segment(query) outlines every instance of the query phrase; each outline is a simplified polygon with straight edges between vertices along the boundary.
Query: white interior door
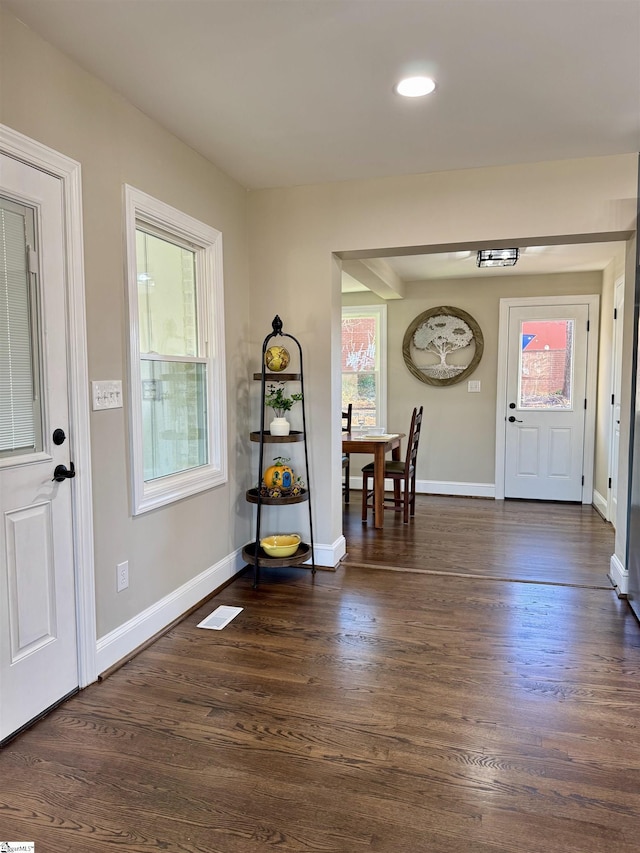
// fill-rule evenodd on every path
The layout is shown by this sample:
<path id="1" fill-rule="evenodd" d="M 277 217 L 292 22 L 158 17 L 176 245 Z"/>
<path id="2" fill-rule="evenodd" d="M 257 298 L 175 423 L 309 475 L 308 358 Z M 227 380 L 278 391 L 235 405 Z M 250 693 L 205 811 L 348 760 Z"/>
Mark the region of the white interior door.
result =
<path id="1" fill-rule="evenodd" d="M 53 481 L 55 466 L 70 467 L 65 278 L 65 253 L 62 180 L 5 155 L 0 155 L 0 390 L 2 398 L 0 422 L 0 742 L 78 687 L 75 586 L 71 498 L 72 480 Z"/>
<path id="2" fill-rule="evenodd" d="M 510 306 L 508 325 L 507 390 L 505 417 L 505 497 L 545 500 L 582 501 L 587 369 L 587 348 L 589 308 L 587 304 L 552 305 Z"/>
<path id="3" fill-rule="evenodd" d="M 612 385 L 611 438 L 609 468 L 610 483 L 607 513 L 609 519 L 616 528 L 618 489 L 618 473 L 621 409 L 620 403 L 621 397 L 622 351 L 624 307 L 624 278 L 616 282 L 614 297 L 614 318 L 612 372 Z"/>

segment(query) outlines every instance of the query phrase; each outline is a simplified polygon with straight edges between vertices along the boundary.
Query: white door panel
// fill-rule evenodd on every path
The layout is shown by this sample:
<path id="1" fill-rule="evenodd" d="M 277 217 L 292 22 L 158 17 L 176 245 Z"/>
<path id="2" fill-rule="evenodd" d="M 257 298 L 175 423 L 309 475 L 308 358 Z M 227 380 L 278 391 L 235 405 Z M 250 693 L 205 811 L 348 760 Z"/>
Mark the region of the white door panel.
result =
<path id="1" fill-rule="evenodd" d="M 516 465 L 515 469 L 517 477 L 533 477 L 537 476 L 540 468 L 539 459 L 540 452 L 539 445 L 539 429 L 523 427 L 517 430 L 516 437 L 517 448 Z"/>
<path id="2" fill-rule="evenodd" d="M 581 501 L 582 495 L 587 365 L 587 325 L 589 317 L 589 306 L 585 304 L 567 305 L 545 305 L 510 306 L 508 326 L 507 399 L 505 409 L 505 497 L 546 500 Z"/>
<path id="3" fill-rule="evenodd" d="M 608 519 L 616 528 L 617 524 L 618 489 L 618 473 L 621 409 L 620 404 L 621 392 L 623 328 L 624 306 L 624 279 L 620 279 L 615 284 L 614 303 L 613 353 L 612 364 L 612 417 L 609 460 L 609 470 L 610 484 L 607 511 Z"/>
<path id="4" fill-rule="evenodd" d="M 548 476 L 554 478 L 561 478 L 566 479 L 570 477 L 572 465 L 571 451 L 575 438 L 573 429 L 559 428 L 552 428 L 549 430 L 548 453 Z"/>
<path id="5" fill-rule="evenodd" d="M 70 466 L 69 413 L 67 379 L 67 348 L 62 180 L 7 156 L 0 155 L 0 196 L 33 211 L 35 243 L 27 286 L 30 290 L 31 356 L 33 363 L 34 420 L 38 437 L 30 446 L 6 450 L 6 434 L 0 458 L 0 740 L 6 738 L 78 686 L 75 587 L 71 497 L 72 481 L 52 482 L 55 465 Z M 59 445 L 53 444 L 52 433 L 55 428 L 63 429 L 68 439 Z M 4 351 L 9 343 L 6 326 L 0 329 Z M 15 394 L 24 398 L 23 386 Z"/>
<path id="6" fill-rule="evenodd" d="M 55 640 L 57 632 L 55 596 L 55 580 L 52 543 L 51 502 L 9 511 L 5 515 L 5 531 L 6 535 L 9 619 L 11 648 L 10 661 L 12 666 L 28 654 L 45 646 Z"/>
<path id="7" fill-rule="evenodd" d="M 609 520 L 613 523 L 614 528 L 617 527 L 617 513 L 618 501 L 617 497 L 618 489 L 618 476 L 621 412 L 620 405 L 615 405 L 614 409 L 612 435 L 612 442 L 610 458 L 611 482 Z"/>

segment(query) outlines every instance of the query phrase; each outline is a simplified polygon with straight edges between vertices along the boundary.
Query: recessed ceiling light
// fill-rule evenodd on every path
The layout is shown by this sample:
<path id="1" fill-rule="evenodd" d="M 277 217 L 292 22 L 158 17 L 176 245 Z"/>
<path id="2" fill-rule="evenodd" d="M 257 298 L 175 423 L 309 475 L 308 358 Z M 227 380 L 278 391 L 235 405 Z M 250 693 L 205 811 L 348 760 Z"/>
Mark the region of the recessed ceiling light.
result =
<path id="1" fill-rule="evenodd" d="M 418 76 L 403 79 L 396 86 L 395 91 L 399 94 L 406 97 L 420 97 L 433 92 L 436 86 L 434 80 L 428 77 Z"/>

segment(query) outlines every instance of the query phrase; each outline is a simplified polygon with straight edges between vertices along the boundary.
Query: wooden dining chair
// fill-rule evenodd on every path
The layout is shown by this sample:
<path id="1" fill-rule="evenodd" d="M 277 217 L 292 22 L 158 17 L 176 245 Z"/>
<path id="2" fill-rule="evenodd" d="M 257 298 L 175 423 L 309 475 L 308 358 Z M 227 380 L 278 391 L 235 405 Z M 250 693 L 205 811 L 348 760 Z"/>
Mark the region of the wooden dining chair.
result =
<path id="1" fill-rule="evenodd" d="M 342 490 L 344 497 L 345 503 L 348 504 L 350 500 L 350 453 L 342 453 L 342 469 L 344 473 L 344 477 Z M 349 403 L 346 411 L 342 411 L 342 432 L 350 432 L 352 423 L 352 404 Z"/>
<path id="2" fill-rule="evenodd" d="M 393 497 L 384 497 L 383 502 L 384 508 L 396 511 L 403 511 L 403 520 L 406 524 L 415 513 L 416 465 L 423 413 L 422 405 L 419 410 L 414 407 L 408 439 L 407 449 L 405 460 L 385 460 L 385 478 L 393 481 L 394 492 Z M 369 480 L 374 480 L 374 464 L 370 463 L 362 469 L 363 476 L 362 493 L 362 520 L 366 522 L 368 509 L 373 507 L 374 492 L 369 487 Z"/>

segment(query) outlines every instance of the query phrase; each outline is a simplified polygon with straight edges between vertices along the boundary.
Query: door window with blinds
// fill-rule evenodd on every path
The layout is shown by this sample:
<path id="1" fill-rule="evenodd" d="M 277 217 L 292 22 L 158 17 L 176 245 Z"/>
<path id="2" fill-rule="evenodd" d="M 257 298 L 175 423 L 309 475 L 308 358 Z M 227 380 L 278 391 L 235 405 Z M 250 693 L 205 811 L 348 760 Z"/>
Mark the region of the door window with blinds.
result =
<path id="1" fill-rule="evenodd" d="M 126 187 L 129 287 L 132 438 L 134 513 L 139 513 L 226 481 L 226 448 L 221 233 L 134 189 Z"/>
<path id="2" fill-rule="evenodd" d="M 42 451 L 42 418 L 40 386 L 38 308 L 38 281 L 36 273 L 36 226 L 34 210 L 0 196 L 0 462 L 8 460 L 13 463 L 21 456 Z"/>

